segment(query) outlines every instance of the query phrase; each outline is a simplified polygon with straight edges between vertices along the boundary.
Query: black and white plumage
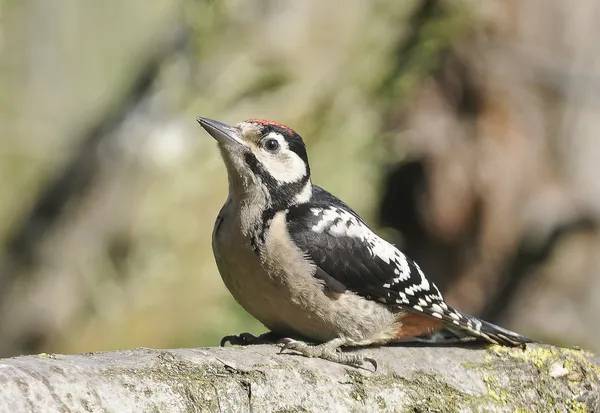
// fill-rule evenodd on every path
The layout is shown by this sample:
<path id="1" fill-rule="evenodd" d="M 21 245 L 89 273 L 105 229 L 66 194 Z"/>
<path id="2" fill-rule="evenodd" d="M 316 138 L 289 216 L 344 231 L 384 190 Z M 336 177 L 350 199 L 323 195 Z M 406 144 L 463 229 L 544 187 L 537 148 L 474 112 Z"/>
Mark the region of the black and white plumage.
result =
<path id="1" fill-rule="evenodd" d="M 197 118 L 201 125 L 217 140 L 228 172 L 229 182 L 229 197 L 218 217 L 213 236 L 213 247 L 217 264 L 224 281 L 234 297 L 242 306 L 275 333 L 325 342 L 321 346 L 310 347 L 300 341 L 288 340 L 285 346 L 310 356 L 316 356 L 349 364 L 360 364 L 356 356 L 343 356 L 333 350 L 341 345 L 381 344 L 397 339 L 416 338 L 443 330 L 451 331 L 457 339 L 474 338 L 505 345 L 519 345 L 533 340 L 458 311 L 447 305 L 437 287 L 425 277 L 419 266 L 392 245 L 375 234 L 355 211 L 333 195 L 312 183 L 306 149 L 300 136 L 291 129 L 275 122 L 252 119 L 232 127 L 209 119 Z"/>
<path id="2" fill-rule="evenodd" d="M 392 245 L 375 234 L 355 211 L 336 197 L 320 187 L 313 185 L 313 195 L 308 203 L 291 206 L 287 215 L 288 227 L 293 240 L 322 271 L 346 289 L 353 291 L 370 300 L 376 300 L 401 310 L 424 314 L 445 321 L 451 329 L 465 330 L 470 335 L 494 343 L 513 345 L 529 339 L 455 310 L 446 304 L 437 286 L 428 280 L 418 265 Z"/>

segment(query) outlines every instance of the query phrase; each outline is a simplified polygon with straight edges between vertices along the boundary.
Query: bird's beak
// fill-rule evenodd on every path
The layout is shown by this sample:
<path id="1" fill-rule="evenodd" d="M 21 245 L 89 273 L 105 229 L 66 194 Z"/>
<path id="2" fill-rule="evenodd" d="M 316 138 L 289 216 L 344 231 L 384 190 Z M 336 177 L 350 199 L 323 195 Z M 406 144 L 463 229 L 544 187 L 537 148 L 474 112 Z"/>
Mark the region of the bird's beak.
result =
<path id="1" fill-rule="evenodd" d="M 218 143 L 228 145 L 239 145 L 244 147 L 248 147 L 248 144 L 241 139 L 241 132 L 239 129 L 209 118 L 197 117 L 198 122 Z"/>

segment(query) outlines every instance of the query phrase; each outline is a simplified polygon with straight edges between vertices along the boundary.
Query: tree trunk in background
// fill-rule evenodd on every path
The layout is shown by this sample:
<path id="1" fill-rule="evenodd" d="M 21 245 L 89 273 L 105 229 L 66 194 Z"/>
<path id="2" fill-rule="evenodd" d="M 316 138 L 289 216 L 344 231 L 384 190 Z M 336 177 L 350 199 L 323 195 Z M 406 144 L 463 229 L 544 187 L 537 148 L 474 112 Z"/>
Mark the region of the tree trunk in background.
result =
<path id="1" fill-rule="evenodd" d="M 449 47 L 435 72 L 426 78 L 405 109 L 391 112 L 389 121 L 407 149 L 409 162 L 402 163 L 390 173 L 382 207 L 382 221 L 402 231 L 407 253 L 415 258 L 443 289 L 447 300 L 465 311 L 554 342 L 574 343 L 598 349 L 600 345 L 600 264 L 598 226 L 600 199 L 598 168 L 600 160 L 600 131 L 598 90 L 600 49 L 594 40 L 600 35 L 598 2 L 587 1 L 575 9 L 563 1 L 528 1 L 486 2 L 474 10 L 475 23 L 464 38 Z M 438 5 L 434 12 L 445 13 L 445 7 Z"/>
<path id="2" fill-rule="evenodd" d="M 0 355 L 10 355 L 35 352 L 54 347 L 74 322 L 86 319 L 100 307 L 111 307 L 109 298 L 123 285 L 118 278 L 120 259 L 124 261 L 130 243 L 128 231 L 135 216 L 135 188 L 142 170 L 138 157 L 125 150 L 123 141 L 146 140 L 153 128 L 169 121 L 162 110 L 156 110 L 154 84 L 165 58 L 173 54 L 181 42 L 181 24 L 177 18 L 177 8 L 164 1 L 146 2 L 105 2 L 101 5 L 68 0 L 49 3 L 35 1 L 9 3 L 2 11 L 4 19 L 3 38 L 7 40 L 1 55 L 8 64 L 0 79 L 2 97 L 0 109 L 0 171 L 3 203 L 0 207 L 0 241 L 4 244 L 0 262 Z"/>

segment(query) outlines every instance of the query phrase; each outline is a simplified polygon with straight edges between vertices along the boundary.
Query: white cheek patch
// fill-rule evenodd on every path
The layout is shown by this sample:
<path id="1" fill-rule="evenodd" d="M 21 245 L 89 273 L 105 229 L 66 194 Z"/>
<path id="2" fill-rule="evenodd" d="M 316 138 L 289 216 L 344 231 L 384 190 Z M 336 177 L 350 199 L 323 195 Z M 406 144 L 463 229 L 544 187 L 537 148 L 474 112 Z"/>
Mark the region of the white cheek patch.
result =
<path id="1" fill-rule="evenodd" d="M 294 152 L 290 150 L 287 142 L 281 134 L 271 132 L 266 138 L 276 139 L 280 145 L 280 151 L 274 154 L 269 152 L 262 148 L 258 148 L 255 155 L 257 159 L 264 167 L 271 176 L 277 181 L 281 183 L 290 183 L 299 181 L 306 176 L 307 171 L 305 162 Z"/>
<path id="2" fill-rule="evenodd" d="M 307 202 L 311 199 L 312 195 L 312 182 L 308 181 L 305 186 L 300 193 L 297 194 L 294 199 L 296 203 L 303 203 Z"/>

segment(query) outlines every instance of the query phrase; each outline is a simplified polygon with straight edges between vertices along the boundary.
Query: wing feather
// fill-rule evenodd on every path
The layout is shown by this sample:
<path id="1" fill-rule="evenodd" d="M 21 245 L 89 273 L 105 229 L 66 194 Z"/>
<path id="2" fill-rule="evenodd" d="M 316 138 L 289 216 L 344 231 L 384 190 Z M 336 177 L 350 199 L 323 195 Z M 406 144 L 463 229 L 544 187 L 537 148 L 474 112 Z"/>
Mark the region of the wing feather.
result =
<path id="1" fill-rule="evenodd" d="M 443 308 L 447 307 L 437 287 L 427 280 L 417 265 L 392 245 L 377 236 L 359 216 L 350 207 L 320 188 L 315 186 L 315 193 L 311 202 L 290 208 L 287 215 L 289 231 L 294 241 L 321 270 L 350 290 L 369 298 L 385 302 L 393 306 L 410 307 L 435 303 Z"/>
<path id="2" fill-rule="evenodd" d="M 375 300 L 406 311 L 427 315 L 441 320 L 453 331 L 462 331 L 473 337 L 478 337 L 491 342 L 510 345 L 533 341 L 533 340 L 479 319 L 459 312 L 446 304 L 437 286 L 427 279 L 417 264 L 392 245 L 375 234 L 361 218 L 346 204 L 318 186 L 313 186 L 313 196 L 310 202 L 292 207 L 288 210 L 287 222 L 291 237 L 298 246 L 318 267 L 316 277 L 320 278 L 334 291 L 350 290 L 368 299 Z"/>

